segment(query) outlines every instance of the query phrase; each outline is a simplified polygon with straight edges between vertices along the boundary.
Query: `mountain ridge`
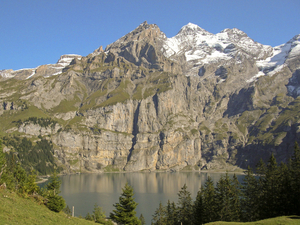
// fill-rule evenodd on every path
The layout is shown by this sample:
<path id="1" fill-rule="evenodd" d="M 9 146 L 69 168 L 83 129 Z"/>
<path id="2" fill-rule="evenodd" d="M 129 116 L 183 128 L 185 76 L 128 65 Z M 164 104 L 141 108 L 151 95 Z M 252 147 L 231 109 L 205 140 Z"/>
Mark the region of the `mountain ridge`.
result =
<path id="1" fill-rule="evenodd" d="M 267 159 L 272 151 L 279 161 L 286 161 L 290 155 L 294 141 L 298 140 L 300 136 L 299 100 L 300 88 L 300 55 L 299 34 L 294 37 L 287 43 L 274 48 L 255 42 L 242 31 L 235 28 L 225 29 L 217 34 L 212 34 L 192 23 L 186 25 L 173 37 L 167 38 L 157 25 L 145 22 L 104 49 L 100 47 L 87 56 L 69 55 L 62 56 L 57 63 L 19 71 L 4 70 L 0 72 L 0 95 L 2 103 L 0 110 L 1 134 L 6 137 L 15 135 L 29 138 L 34 142 L 44 137 L 53 143 L 56 162 L 67 173 L 83 171 L 100 172 L 114 170 L 122 171 L 159 170 L 173 171 L 188 168 L 193 170 L 210 169 L 237 169 L 255 165 L 260 158 Z M 30 121 L 31 116 L 50 119 L 54 122 L 46 127 Z M 11 153 L 17 150 L 8 144 Z"/>

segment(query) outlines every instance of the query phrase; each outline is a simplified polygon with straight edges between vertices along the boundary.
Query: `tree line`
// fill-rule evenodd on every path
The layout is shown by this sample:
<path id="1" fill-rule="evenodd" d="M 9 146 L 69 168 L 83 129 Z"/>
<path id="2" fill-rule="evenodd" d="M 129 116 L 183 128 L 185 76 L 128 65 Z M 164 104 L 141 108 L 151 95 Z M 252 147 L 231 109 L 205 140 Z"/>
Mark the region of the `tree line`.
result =
<path id="1" fill-rule="evenodd" d="M 8 166 L 12 166 L 17 161 L 29 173 L 33 168 L 40 175 L 44 175 L 51 174 L 54 172 L 56 165 L 54 157 L 54 150 L 53 146 L 52 141 L 48 141 L 47 139 L 42 138 L 35 142 L 25 137 L 21 138 L 17 136 L 5 136 L 2 143 L 13 148 L 6 154 Z M 60 168 L 55 169 L 59 172 L 62 169 Z"/>
<path id="2" fill-rule="evenodd" d="M 63 197 L 59 196 L 61 182 L 58 177 L 56 171 L 50 176 L 49 181 L 45 188 L 41 188 L 37 185 L 36 180 L 37 175 L 34 170 L 27 172 L 21 165 L 21 163 L 17 163 L 12 156 L 8 161 L 6 155 L 3 151 L 2 145 L 2 141 L 0 139 L 0 187 L 8 189 L 17 193 L 24 198 L 33 197 L 37 202 L 41 204 L 45 204 L 49 209 L 53 211 L 58 212 L 65 208 L 65 201 Z"/>
<path id="3" fill-rule="evenodd" d="M 198 192 L 195 200 L 193 201 L 186 185 L 182 187 L 178 194 L 178 203 L 168 201 L 166 207 L 160 203 L 153 216 L 152 221 L 152 225 L 195 225 L 207 223 L 215 221 L 225 221 L 246 222 L 255 221 L 278 216 L 296 215 L 300 215 L 300 151 L 297 143 L 295 143 L 294 154 L 288 162 L 278 165 L 273 153 L 266 164 L 260 160 L 255 170 L 256 175 L 250 167 L 245 171 L 245 176 L 241 184 L 235 174 L 232 179 L 227 174 L 223 175 L 215 186 L 210 176 Z"/>

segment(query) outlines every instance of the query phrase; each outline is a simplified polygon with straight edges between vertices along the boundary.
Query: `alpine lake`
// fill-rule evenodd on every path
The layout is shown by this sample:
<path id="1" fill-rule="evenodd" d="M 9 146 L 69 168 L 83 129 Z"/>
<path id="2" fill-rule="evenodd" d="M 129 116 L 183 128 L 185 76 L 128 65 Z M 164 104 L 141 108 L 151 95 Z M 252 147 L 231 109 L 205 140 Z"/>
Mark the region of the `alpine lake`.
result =
<path id="1" fill-rule="evenodd" d="M 178 199 L 178 193 L 185 183 L 188 190 L 191 194 L 192 200 L 194 201 L 199 190 L 209 176 L 211 177 L 215 184 L 220 179 L 219 178 L 226 173 L 214 172 L 204 172 L 141 172 L 119 173 L 76 174 L 61 176 L 61 191 L 60 195 L 63 196 L 70 209 L 74 206 L 75 216 L 80 216 L 85 217 L 87 213 L 93 213 L 95 203 L 105 211 L 107 217 L 115 209 L 113 205 L 119 201 L 119 197 L 126 182 L 133 187 L 134 193 L 134 198 L 138 205 L 136 209 L 137 214 L 136 215 L 138 218 L 143 213 L 147 225 L 151 225 L 152 216 L 158 207 L 160 202 L 166 207 L 168 199 L 177 203 Z M 239 181 L 242 182 L 244 175 L 238 172 L 237 176 Z M 234 173 L 228 173 L 231 179 Z"/>

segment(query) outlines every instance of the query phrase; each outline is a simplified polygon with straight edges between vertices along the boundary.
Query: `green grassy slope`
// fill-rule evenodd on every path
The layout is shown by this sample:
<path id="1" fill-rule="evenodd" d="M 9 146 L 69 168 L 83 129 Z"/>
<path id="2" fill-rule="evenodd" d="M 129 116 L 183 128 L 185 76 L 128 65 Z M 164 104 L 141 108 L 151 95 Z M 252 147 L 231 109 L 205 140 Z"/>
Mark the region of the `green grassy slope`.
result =
<path id="1" fill-rule="evenodd" d="M 83 224 L 81 225 L 88 224 L 95 224 L 95 223 L 88 221 L 84 219 L 77 218 L 73 218 L 68 216 L 63 212 L 57 213 L 50 211 L 45 205 L 40 205 L 34 200 L 30 198 L 27 199 L 19 197 L 18 195 L 7 190 L 0 190 L 0 225 L 5 224 L 13 225 L 14 224 L 26 224 L 30 225 L 37 224 L 41 224 L 45 225 L 49 224 Z"/>
<path id="2" fill-rule="evenodd" d="M 293 225 L 300 224 L 300 217 L 298 216 L 284 216 L 280 217 L 272 218 L 254 222 L 248 222 L 244 223 L 240 222 L 213 222 L 207 224 L 209 225 L 248 225 L 287 225 Z"/>

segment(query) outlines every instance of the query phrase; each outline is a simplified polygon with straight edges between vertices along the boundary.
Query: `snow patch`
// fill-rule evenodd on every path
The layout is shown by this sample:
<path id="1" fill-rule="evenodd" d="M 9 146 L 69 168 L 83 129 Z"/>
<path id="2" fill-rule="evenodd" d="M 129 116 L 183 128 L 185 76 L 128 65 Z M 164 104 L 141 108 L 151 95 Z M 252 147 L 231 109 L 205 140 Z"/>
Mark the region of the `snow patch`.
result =
<path id="1" fill-rule="evenodd" d="M 258 78 L 262 76 L 266 76 L 265 75 L 262 71 L 259 71 L 257 74 L 248 80 L 245 81 L 248 83 L 250 83 L 254 81 L 257 81 L 257 77 Z"/>
<path id="2" fill-rule="evenodd" d="M 211 55 L 207 55 L 205 59 L 201 60 L 201 62 L 205 64 L 220 60 L 229 60 L 232 58 L 227 55 L 223 53 L 218 51 L 213 51 Z"/>
<path id="3" fill-rule="evenodd" d="M 13 70 L 2 70 L 1 72 L 0 70 L 0 75 L 4 78 L 11 78 L 15 76 L 16 75 L 12 74 Z"/>
<path id="4" fill-rule="evenodd" d="M 54 75 L 52 76 L 62 74 L 62 71 L 58 71 L 60 72 L 57 72 L 51 75 Z"/>
<path id="5" fill-rule="evenodd" d="M 32 72 L 32 74 L 25 79 L 28 79 L 35 75 L 36 71 L 35 68 Z"/>

